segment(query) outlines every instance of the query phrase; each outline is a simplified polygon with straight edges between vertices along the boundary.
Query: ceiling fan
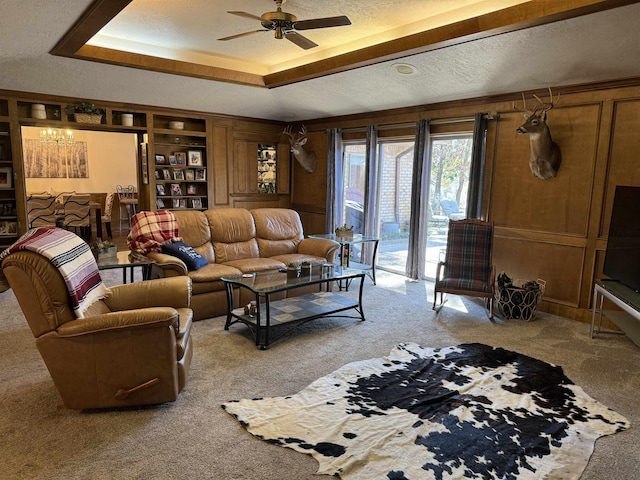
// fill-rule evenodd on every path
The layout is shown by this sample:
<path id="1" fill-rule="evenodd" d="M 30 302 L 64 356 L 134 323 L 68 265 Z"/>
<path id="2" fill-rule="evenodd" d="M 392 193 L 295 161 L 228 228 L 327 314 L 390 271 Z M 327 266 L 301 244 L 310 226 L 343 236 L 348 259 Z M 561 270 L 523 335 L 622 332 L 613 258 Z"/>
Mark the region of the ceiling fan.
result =
<path id="1" fill-rule="evenodd" d="M 305 20 L 298 21 L 295 15 L 282 11 L 282 7 L 283 0 L 274 0 L 277 7 L 277 11 L 264 13 L 261 17 L 242 11 L 227 11 L 227 13 L 243 17 L 260 21 L 262 25 L 263 29 L 259 30 L 254 30 L 221 38 L 217 40 L 226 41 L 260 32 L 274 31 L 276 40 L 285 38 L 303 49 L 310 49 L 318 46 L 317 44 L 297 32 L 299 30 L 306 30 L 331 27 L 351 25 L 351 22 L 347 16 L 342 16 L 328 17 Z"/>

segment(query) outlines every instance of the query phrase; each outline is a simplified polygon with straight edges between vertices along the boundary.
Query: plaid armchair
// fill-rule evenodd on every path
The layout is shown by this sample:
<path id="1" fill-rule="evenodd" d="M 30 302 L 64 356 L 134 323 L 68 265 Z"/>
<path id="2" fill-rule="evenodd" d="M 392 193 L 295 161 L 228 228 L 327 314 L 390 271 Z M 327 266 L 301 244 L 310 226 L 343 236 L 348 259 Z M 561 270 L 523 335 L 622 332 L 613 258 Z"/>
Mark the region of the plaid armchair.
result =
<path id="1" fill-rule="evenodd" d="M 493 224 L 474 219 L 467 219 L 456 221 L 450 221 L 445 259 L 437 264 L 433 309 L 439 311 L 445 302 L 443 294 L 447 293 L 485 298 L 485 303 L 489 311 L 489 318 L 493 319 L 493 303 L 495 284 L 495 271 L 492 260 Z M 440 304 L 436 305 L 438 292 L 440 295 Z"/>

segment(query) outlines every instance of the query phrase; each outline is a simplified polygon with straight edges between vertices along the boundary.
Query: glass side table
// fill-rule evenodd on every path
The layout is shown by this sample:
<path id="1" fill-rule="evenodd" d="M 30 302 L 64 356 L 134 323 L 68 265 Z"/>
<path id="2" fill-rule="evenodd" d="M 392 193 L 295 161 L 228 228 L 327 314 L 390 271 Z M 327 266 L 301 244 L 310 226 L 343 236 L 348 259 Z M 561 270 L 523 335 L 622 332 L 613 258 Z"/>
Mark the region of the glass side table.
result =
<path id="1" fill-rule="evenodd" d="M 340 244 L 339 263 L 344 267 L 354 267 L 364 271 L 372 280 L 376 286 L 375 267 L 377 252 L 380 238 L 374 237 L 370 237 L 359 234 L 355 234 L 349 237 L 339 237 L 334 234 L 318 234 L 316 235 L 308 235 L 309 238 L 318 238 L 334 240 Z M 371 258 L 371 264 L 362 264 L 351 260 L 353 245 L 366 243 L 373 243 L 373 250 Z"/>
<path id="2" fill-rule="evenodd" d="M 130 283 L 134 283 L 134 267 L 141 267 L 143 280 L 148 280 L 151 276 L 151 271 L 155 261 L 152 260 L 143 256 L 134 255 L 128 251 L 119 251 L 116 256 L 102 258 L 97 260 L 98 270 L 104 270 L 121 268 L 123 276 L 123 283 L 127 284 L 127 269 L 130 273 Z"/>

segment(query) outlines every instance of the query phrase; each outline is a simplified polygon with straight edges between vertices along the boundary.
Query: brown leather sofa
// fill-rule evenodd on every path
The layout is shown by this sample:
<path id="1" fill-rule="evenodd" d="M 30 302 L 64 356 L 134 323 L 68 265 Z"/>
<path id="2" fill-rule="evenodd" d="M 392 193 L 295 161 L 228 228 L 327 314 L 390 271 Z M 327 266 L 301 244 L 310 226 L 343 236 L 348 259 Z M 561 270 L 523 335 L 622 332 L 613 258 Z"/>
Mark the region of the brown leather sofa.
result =
<path id="1" fill-rule="evenodd" d="M 192 312 L 189 308 L 191 281 L 186 277 L 167 278 L 111 287 L 111 296 L 91 305 L 84 318 L 76 319 L 70 305 L 68 290 L 60 273 L 45 257 L 30 251 L 19 251 L 9 255 L 2 261 L 2 270 L 17 299 L 36 340 L 36 344 L 65 406 L 71 409 L 87 409 L 163 403 L 175 401 L 186 383 L 193 351 L 191 337 Z"/>
<path id="2" fill-rule="evenodd" d="M 224 283 L 219 279 L 223 276 L 284 268 L 288 262 L 310 261 L 314 264 L 333 263 L 340 245 L 333 240 L 304 238 L 302 223 L 296 210 L 280 208 L 265 208 L 249 210 L 241 208 L 220 208 L 203 211 L 173 211 L 178 223 L 179 234 L 186 243 L 208 260 L 209 264 L 191 272 L 180 259 L 163 253 L 152 253 L 148 254 L 162 269 L 166 277 L 188 275 L 192 281 L 192 293 L 191 306 L 196 320 L 223 315 L 228 311 Z M 252 299 L 246 290 L 242 288 L 239 295 L 234 294 L 236 308 Z M 305 293 L 299 289 L 294 294 Z"/>

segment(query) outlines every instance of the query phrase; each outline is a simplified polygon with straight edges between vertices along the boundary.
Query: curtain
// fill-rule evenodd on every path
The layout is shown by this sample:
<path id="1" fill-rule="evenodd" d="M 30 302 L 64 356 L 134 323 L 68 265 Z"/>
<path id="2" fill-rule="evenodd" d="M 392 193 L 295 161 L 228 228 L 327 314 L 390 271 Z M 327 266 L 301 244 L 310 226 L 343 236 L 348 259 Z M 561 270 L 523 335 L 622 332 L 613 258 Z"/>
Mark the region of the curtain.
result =
<path id="1" fill-rule="evenodd" d="M 326 232 L 332 233 L 337 226 L 342 224 L 343 212 L 343 171 L 342 138 L 342 129 L 334 128 L 328 130 L 327 184 L 326 207 Z"/>
<path id="2" fill-rule="evenodd" d="M 377 127 L 373 125 L 368 125 L 366 135 L 366 158 L 367 170 L 365 183 L 364 208 L 364 228 L 363 235 L 373 237 L 377 235 L 378 206 L 379 184 L 378 139 L 378 134 Z M 363 248 L 361 261 L 371 265 L 373 251 L 371 242 L 363 243 Z"/>
<path id="3" fill-rule="evenodd" d="M 468 218 L 481 218 L 482 214 L 485 164 L 486 149 L 487 113 L 476 113 L 474 119 L 474 125 L 472 153 L 467 204 L 466 212 Z"/>
<path id="4" fill-rule="evenodd" d="M 430 172 L 430 131 L 428 118 L 416 121 L 416 133 L 413 166 L 413 174 L 411 192 L 411 209 L 409 231 L 407 264 L 405 273 L 410 279 L 418 280 L 424 271 L 426 238 L 426 226 L 419 223 L 421 218 L 427 219 L 426 210 L 426 203 L 429 196 Z"/>

